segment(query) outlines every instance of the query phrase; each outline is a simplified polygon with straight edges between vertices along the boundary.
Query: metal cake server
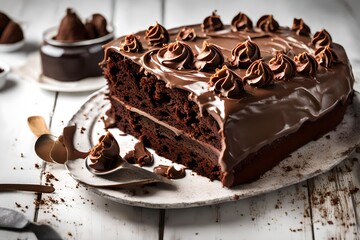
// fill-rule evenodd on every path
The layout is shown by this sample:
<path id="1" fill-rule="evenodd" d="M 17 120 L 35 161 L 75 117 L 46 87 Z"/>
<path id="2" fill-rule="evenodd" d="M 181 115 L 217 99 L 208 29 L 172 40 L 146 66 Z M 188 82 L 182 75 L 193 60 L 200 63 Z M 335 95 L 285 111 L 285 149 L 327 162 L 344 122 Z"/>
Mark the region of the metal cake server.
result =
<path id="1" fill-rule="evenodd" d="M 139 167 L 133 166 L 125 161 L 121 167 L 117 167 L 115 171 L 107 172 L 107 174 L 95 174 L 89 166 L 88 167 L 87 159 L 75 159 L 77 160 L 67 161 L 65 165 L 69 172 L 72 177 L 78 181 L 86 184 L 93 187 L 108 188 L 120 188 L 133 186 L 137 186 L 145 184 L 154 183 L 162 183 L 171 184 L 171 181 L 167 179 L 152 172 L 146 170 Z"/>
<path id="2" fill-rule="evenodd" d="M 22 214 L 14 210 L 0 207 L 0 227 L 7 230 L 18 231 L 30 231 L 34 233 L 39 240 L 53 239 L 54 240 L 60 240 L 62 239 L 58 233 L 54 229 L 48 225 L 34 223 L 30 221 Z"/>

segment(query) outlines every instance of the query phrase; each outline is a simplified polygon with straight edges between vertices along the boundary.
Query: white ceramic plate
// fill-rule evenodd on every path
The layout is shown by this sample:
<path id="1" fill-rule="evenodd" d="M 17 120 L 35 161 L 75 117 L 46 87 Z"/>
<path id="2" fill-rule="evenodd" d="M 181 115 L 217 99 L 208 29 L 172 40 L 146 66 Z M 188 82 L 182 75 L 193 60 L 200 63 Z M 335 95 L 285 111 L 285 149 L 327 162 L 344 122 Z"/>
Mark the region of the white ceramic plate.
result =
<path id="1" fill-rule="evenodd" d="M 0 52 L 12 52 L 17 50 L 24 46 L 25 43 L 25 39 L 24 39 L 20 41 L 15 43 L 5 44 L 0 44 Z"/>
<path id="2" fill-rule="evenodd" d="M 131 190 L 115 190 L 95 188 L 89 189 L 102 196 L 124 204 L 153 208 L 183 208 L 201 206 L 232 201 L 272 191 L 300 182 L 329 170 L 346 158 L 354 149 L 359 142 L 360 138 L 360 115 L 360 94 L 357 93 L 352 104 L 348 109 L 343 121 L 335 130 L 323 137 L 304 146 L 293 153 L 278 165 L 264 175 L 257 181 L 230 189 L 224 188 L 219 181 L 210 182 L 207 178 L 196 175 L 187 169 L 185 178 L 173 181 L 172 187 L 160 185 L 141 187 Z M 77 130 L 74 138 L 76 146 L 82 150 L 87 150 L 97 143 L 99 137 L 105 133 L 103 121 L 101 119 L 109 108 L 110 104 L 105 98 L 106 89 L 104 88 L 90 96 L 88 100 L 70 120 L 69 125 L 77 124 Z M 119 143 L 122 157 L 128 151 L 132 149 L 137 140 L 129 135 L 125 136 L 117 129 L 111 130 Z M 66 166 L 75 180 L 88 174 L 82 161 L 69 161 Z M 170 161 L 155 154 L 155 166 L 159 164 L 170 164 Z M 151 171 L 153 167 L 147 169 Z"/>
<path id="3" fill-rule="evenodd" d="M 65 82 L 46 77 L 42 75 L 41 65 L 40 58 L 40 54 L 36 53 L 28 57 L 27 62 L 21 67 L 15 70 L 19 75 L 23 76 L 39 85 L 39 87 L 45 90 L 51 91 L 62 92 L 82 92 L 98 90 L 106 85 L 106 81 L 103 76 L 87 78 L 77 81 Z"/>

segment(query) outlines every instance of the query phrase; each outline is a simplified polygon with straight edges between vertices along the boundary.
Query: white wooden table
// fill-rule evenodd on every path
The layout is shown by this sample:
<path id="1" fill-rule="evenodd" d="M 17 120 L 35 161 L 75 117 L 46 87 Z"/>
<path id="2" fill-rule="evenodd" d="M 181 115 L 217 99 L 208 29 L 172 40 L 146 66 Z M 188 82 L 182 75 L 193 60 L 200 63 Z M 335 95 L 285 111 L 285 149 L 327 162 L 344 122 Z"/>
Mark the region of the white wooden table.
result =
<path id="1" fill-rule="evenodd" d="M 40 115 L 44 117 L 55 135 L 61 134 L 63 128 L 71 117 L 79 108 L 91 92 L 74 93 L 51 92 L 40 89 L 36 82 L 28 80 L 14 71 L 9 75 L 5 88 L 0 91 L 0 183 L 44 183 L 46 176 L 53 174 L 56 179 L 50 180 L 56 189 L 55 193 L 38 195 L 24 192 L 0 192 L 0 206 L 22 211 L 30 220 L 51 225 L 59 232 L 64 239 L 360 239 L 360 190 L 360 167 L 359 162 L 360 154 L 356 153 L 332 170 L 317 177 L 283 189 L 266 194 L 234 202 L 188 209 L 159 210 L 135 207 L 119 204 L 98 196 L 73 180 L 62 165 L 44 164 L 35 154 L 33 149 L 35 140 L 27 125 L 27 116 Z M 357 80 L 360 81 L 360 16 L 360 4 L 358 0 L 275 1 L 259 0 L 255 1 L 181 0 L 126 0 L 118 1 L 76 0 L 49 1 L 41 0 L 0 0 L 0 9 L 23 24 L 27 41 L 25 47 L 15 53 L 0 53 L 0 61 L 7 62 L 14 70 L 26 63 L 28 56 L 38 51 L 43 31 L 49 27 L 57 25 L 64 14 L 66 7 L 74 7 L 80 16 L 85 17 L 96 12 L 104 14 L 114 25 L 118 36 L 144 29 L 158 21 L 168 28 L 183 24 L 199 23 L 216 8 L 224 23 L 229 23 L 232 17 L 239 11 L 246 12 L 254 22 L 263 14 L 272 13 L 281 25 L 291 25 L 293 17 L 302 17 L 310 26 L 313 32 L 326 28 L 331 34 L 334 41 L 342 44 L 348 52 Z M 0 229 L 0 239 L 36 239 L 35 235 L 27 232 L 17 233 Z M 357 82 L 355 88 L 360 89 Z M 42 200 L 42 204 L 34 204 Z"/>

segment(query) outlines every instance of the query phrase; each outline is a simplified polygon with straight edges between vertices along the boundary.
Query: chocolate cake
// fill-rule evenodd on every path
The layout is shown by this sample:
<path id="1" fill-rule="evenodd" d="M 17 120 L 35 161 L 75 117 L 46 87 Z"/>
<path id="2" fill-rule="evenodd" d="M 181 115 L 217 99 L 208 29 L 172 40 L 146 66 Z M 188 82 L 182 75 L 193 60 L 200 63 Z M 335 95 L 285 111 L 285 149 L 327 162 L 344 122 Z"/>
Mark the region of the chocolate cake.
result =
<path id="1" fill-rule="evenodd" d="M 235 16 L 229 25 L 224 25 L 215 11 L 200 24 L 180 27 L 168 30 L 158 23 L 144 31 L 118 38 L 104 46 L 105 58 L 101 65 L 109 87 L 108 98 L 112 104 L 108 114 L 115 119 L 115 126 L 123 131 L 140 139 L 159 154 L 175 162 L 183 164 L 197 173 L 212 180 L 220 180 L 226 188 L 255 180 L 298 148 L 334 129 L 342 120 L 346 110 L 352 99 L 354 79 L 346 53 L 342 46 L 333 42 L 329 33 L 324 29 L 312 34 L 308 25 L 301 19 L 294 19 L 292 27 L 281 26 L 272 15 L 264 15 L 254 24 L 246 14 L 240 13 Z"/>

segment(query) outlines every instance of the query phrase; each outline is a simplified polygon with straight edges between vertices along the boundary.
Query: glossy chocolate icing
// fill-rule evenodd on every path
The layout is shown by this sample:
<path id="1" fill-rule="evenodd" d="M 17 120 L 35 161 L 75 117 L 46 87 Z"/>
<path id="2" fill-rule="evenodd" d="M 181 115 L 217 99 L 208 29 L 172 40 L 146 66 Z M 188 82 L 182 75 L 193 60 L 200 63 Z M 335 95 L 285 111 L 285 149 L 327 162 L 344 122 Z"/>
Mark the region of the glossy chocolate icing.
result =
<path id="1" fill-rule="evenodd" d="M 245 93 L 239 100 L 221 96 L 210 88 L 208 82 L 216 70 L 200 71 L 195 68 L 180 70 L 165 66 L 156 58 L 160 48 L 152 46 L 140 53 L 130 53 L 119 50 L 124 37 L 115 40 L 105 46 L 105 62 L 110 51 L 115 51 L 138 64 L 147 72 L 153 74 L 166 83 L 168 88 L 179 88 L 189 91 L 189 99 L 197 103 L 202 111 L 208 111 L 219 124 L 222 136 L 222 149 L 219 155 L 218 162 L 223 173 L 222 183 L 229 187 L 233 180 L 233 168 L 237 165 L 251 153 L 253 153 L 277 139 L 297 131 L 304 122 L 316 120 L 333 109 L 339 103 L 345 103 L 353 90 L 354 79 L 347 56 L 342 46 L 332 43 L 331 48 L 336 54 L 339 61 L 330 67 L 325 67 L 318 64 L 314 56 L 316 49 L 310 36 L 299 35 L 289 28 L 279 26 L 276 32 L 266 31 L 256 28 L 252 31 L 244 31 L 232 32 L 230 26 L 225 25 L 222 30 L 203 32 L 201 24 L 189 26 L 194 29 L 197 36 L 196 41 L 186 41 L 196 56 L 200 52 L 204 41 L 216 45 L 220 49 L 225 60 L 225 64 L 241 78 L 245 77 L 247 69 L 239 68 L 230 64 L 233 58 L 231 53 L 235 46 L 250 39 L 259 47 L 261 62 L 267 65 L 276 52 L 280 52 L 296 62 L 297 72 L 284 81 L 274 81 L 269 86 L 259 87 L 244 84 Z M 169 30 L 170 42 L 175 42 L 176 37 L 183 27 Z M 146 46 L 145 31 L 135 34 L 140 37 L 141 42 Z"/>

